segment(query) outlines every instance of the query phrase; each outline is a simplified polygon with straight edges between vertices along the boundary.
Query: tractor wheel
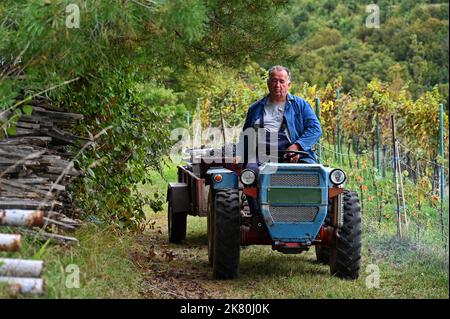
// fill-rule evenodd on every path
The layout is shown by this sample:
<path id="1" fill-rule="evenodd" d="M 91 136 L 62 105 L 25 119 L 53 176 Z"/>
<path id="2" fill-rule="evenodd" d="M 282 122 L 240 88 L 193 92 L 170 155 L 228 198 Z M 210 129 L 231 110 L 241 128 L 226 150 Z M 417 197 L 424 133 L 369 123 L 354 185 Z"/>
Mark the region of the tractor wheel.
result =
<path id="1" fill-rule="evenodd" d="M 212 190 L 209 191 L 208 200 L 207 225 L 208 245 L 208 261 L 210 266 L 213 266 L 214 242 L 214 231 L 213 227 L 214 223 L 214 194 Z"/>
<path id="2" fill-rule="evenodd" d="M 341 196 L 343 196 L 343 208 L 344 220 L 343 227 L 340 229 L 338 238 L 336 240 L 336 246 L 330 250 L 330 268 L 331 274 L 337 277 L 345 279 L 357 279 L 359 275 L 361 256 L 361 214 L 359 198 L 356 192 L 345 190 Z"/>
<path id="3" fill-rule="evenodd" d="M 187 214 L 188 213 L 174 213 L 171 204 L 169 200 L 168 209 L 168 223 L 169 243 L 178 243 L 185 239 L 186 237 Z"/>
<path id="4" fill-rule="evenodd" d="M 217 279 L 233 279 L 239 277 L 240 247 L 240 220 L 239 191 L 236 189 L 217 190 L 215 197 L 212 223 L 213 253 L 213 277 Z"/>
<path id="5" fill-rule="evenodd" d="M 328 247 L 317 245 L 316 244 L 315 249 L 317 260 L 318 262 L 325 265 L 329 265 L 330 253 L 330 248 Z"/>

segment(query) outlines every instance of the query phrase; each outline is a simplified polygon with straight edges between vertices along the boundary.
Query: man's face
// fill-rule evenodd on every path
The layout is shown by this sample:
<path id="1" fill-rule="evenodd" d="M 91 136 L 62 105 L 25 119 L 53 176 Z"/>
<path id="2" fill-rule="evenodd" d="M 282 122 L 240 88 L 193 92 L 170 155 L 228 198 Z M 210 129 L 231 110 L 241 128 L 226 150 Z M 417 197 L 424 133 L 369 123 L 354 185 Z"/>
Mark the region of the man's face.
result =
<path id="1" fill-rule="evenodd" d="M 285 98 L 291 86 L 291 84 L 288 78 L 288 73 L 284 70 L 274 70 L 271 76 L 268 80 L 268 87 L 271 97 L 276 98 Z"/>

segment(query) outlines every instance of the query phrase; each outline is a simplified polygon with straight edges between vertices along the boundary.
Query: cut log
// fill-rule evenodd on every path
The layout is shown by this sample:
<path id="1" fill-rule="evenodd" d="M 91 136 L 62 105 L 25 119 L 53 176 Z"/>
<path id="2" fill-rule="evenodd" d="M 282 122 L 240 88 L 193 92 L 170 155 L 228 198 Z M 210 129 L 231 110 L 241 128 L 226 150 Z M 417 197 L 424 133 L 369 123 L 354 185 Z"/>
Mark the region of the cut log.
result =
<path id="1" fill-rule="evenodd" d="M 82 114 L 65 112 L 51 111 L 46 110 L 40 107 L 33 107 L 33 115 L 37 115 L 42 116 L 49 117 L 53 119 L 57 119 L 67 121 L 76 121 L 81 120 L 85 117 Z"/>
<path id="2" fill-rule="evenodd" d="M 39 156 L 50 150 L 46 148 L 39 146 L 34 146 L 14 145 L 0 145 L 0 150 L 2 151 L 2 155 L 21 159 L 26 158 L 31 159 L 39 157 L 35 153 L 43 152 Z"/>
<path id="3" fill-rule="evenodd" d="M 15 251 L 19 251 L 21 246 L 21 235 L 17 234 L 0 234 L 0 251 L 7 251 L 11 252 Z"/>
<path id="4" fill-rule="evenodd" d="M 28 278 L 8 277 L 0 277 L 0 283 L 6 283 L 10 285 L 12 289 L 17 290 L 22 294 L 42 294 L 44 290 L 44 280 L 40 278 Z"/>
<path id="5" fill-rule="evenodd" d="M 75 227 L 83 225 L 81 221 L 72 219 L 61 213 L 53 211 L 45 211 L 44 214 L 45 217 L 53 219 Z"/>
<path id="6" fill-rule="evenodd" d="M 48 233 L 40 231 L 29 230 L 29 229 L 18 228 L 17 231 L 21 233 L 23 235 L 31 236 L 38 239 L 42 241 L 46 241 L 49 240 L 60 244 L 71 245 L 79 245 L 79 243 L 78 239 L 74 237 L 64 236 L 56 234 Z"/>
<path id="7" fill-rule="evenodd" d="M 14 180 L 4 179 L 0 178 L 0 192 L 1 196 L 4 196 L 2 192 L 2 190 L 7 190 L 5 191 L 12 190 L 18 192 L 19 190 L 23 192 L 28 191 L 27 193 L 35 193 L 44 196 L 49 196 L 48 192 L 46 191 L 40 190 L 36 187 L 30 186 L 29 185 L 16 182 L 18 180 Z"/>
<path id="8" fill-rule="evenodd" d="M 26 128 L 33 129 L 39 129 L 40 127 L 40 125 L 35 123 L 31 123 L 27 122 L 17 121 L 16 123 L 16 127 Z"/>
<path id="9" fill-rule="evenodd" d="M 62 192 L 66 190 L 66 187 L 65 186 L 60 184 L 52 183 L 50 186 L 51 189 L 55 191 L 59 191 Z"/>
<path id="10" fill-rule="evenodd" d="M 50 182 L 49 179 L 40 177 L 29 177 L 31 178 L 15 179 L 13 181 L 19 184 L 35 185 L 36 184 L 45 184 Z"/>
<path id="11" fill-rule="evenodd" d="M 29 144 L 27 145 L 47 146 L 52 140 L 52 138 L 48 136 L 42 136 L 38 135 L 40 136 L 20 137 L 10 137 L 6 140 L 4 140 L 0 141 L 0 146 L 7 145 L 24 145 Z"/>
<path id="12" fill-rule="evenodd" d="M 44 218 L 44 224 L 49 224 L 57 226 L 59 228 L 66 230 L 70 230 L 72 231 L 76 229 L 73 225 L 70 225 L 65 223 L 61 221 L 59 221 L 45 217 Z"/>
<path id="13" fill-rule="evenodd" d="M 26 200 L 27 199 L 39 200 L 43 201 L 45 197 L 50 200 L 55 198 L 53 193 L 50 193 L 48 196 L 44 196 L 36 192 L 18 191 L 14 191 L 12 190 L 7 186 L 2 185 L 0 189 L 0 197 L 3 198 L 9 198 L 22 199 Z"/>
<path id="14" fill-rule="evenodd" d="M 51 174 L 63 174 L 69 176 L 81 176 L 82 174 L 82 172 L 73 168 L 69 166 L 74 164 L 70 164 L 66 167 L 56 167 L 48 166 L 47 168 L 47 172 Z"/>
<path id="15" fill-rule="evenodd" d="M 48 131 L 48 129 L 41 128 L 39 129 L 32 129 L 16 127 L 16 134 L 13 136 L 17 137 L 24 136 L 39 135 L 43 133 L 47 133 Z"/>
<path id="16" fill-rule="evenodd" d="M 41 210 L 32 210 L 10 209 L 6 209 L 4 210 L 0 210 L 0 225 L 15 226 L 24 226 L 28 227 L 39 226 L 44 226 L 44 212 Z"/>
<path id="17" fill-rule="evenodd" d="M 81 138 L 79 137 L 64 131 L 58 129 L 54 127 L 52 127 L 52 128 L 48 130 L 47 135 L 52 137 L 55 140 L 62 142 L 66 144 L 74 145 Z"/>
<path id="18" fill-rule="evenodd" d="M 36 278 L 41 277 L 43 270 L 44 265 L 43 261 L 37 260 L 28 260 L 18 259 L 4 258 L 0 258 L 0 276 L 13 277 L 29 277 Z"/>
<path id="19" fill-rule="evenodd" d="M 8 158 L 1 157 L 0 160 L 0 164 L 1 166 L 5 166 L 7 168 L 10 166 L 16 165 L 33 166 L 39 166 L 40 164 L 40 162 L 36 160 L 26 159 L 28 160 L 23 159 L 23 160 L 8 159 Z M 37 157 L 39 157 L 39 154 L 36 154 Z"/>
<path id="20" fill-rule="evenodd" d="M 16 209 L 51 209 L 55 207 L 62 207 L 63 205 L 61 202 L 53 200 L 45 200 L 41 201 L 37 200 L 29 200 L 13 198 L 6 198 L 0 197 L 0 209 L 9 209 L 7 208 Z"/>

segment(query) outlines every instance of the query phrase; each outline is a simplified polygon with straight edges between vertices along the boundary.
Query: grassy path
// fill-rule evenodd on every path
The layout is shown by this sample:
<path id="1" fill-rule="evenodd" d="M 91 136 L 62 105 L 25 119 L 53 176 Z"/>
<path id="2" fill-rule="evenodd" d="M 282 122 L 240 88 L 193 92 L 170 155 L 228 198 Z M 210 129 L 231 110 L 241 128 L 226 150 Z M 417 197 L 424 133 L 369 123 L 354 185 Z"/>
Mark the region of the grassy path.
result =
<path id="1" fill-rule="evenodd" d="M 232 281 L 218 281 L 212 279 L 212 271 L 208 264 L 207 251 L 206 218 L 189 217 L 187 239 L 180 245 L 169 244 L 167 240 L 167 211 L 146 213 L 151 226 L 146 232 L 137 235 L 116 230 L 106 224 L 100 225 L 90 224 L 83 227 L 73 235 L 80 240 L 81 245 L 73 248 L 47 244 L 26 240 L 19 253 L 2 253 L 0 257 L 42 259 L 46 261 L 44 276 L 46 283 L 46 293 L 38 298 L 211 298 L 285 298 L 290 299 L 323 298 L 449 298 L 448 258 L 439 247 L 439 240 L 433 239 L 426 245 L 422 240 L 420 246 L 411 241 L 399 241 L 395 239 L 395 224 L 384 223 L 380 225 L 363 216 L 363 253 L 360 279 L 353 281 L 345 281 L 329 276 L 329 267 L 316 263 L 314 248 L 302 255 L 285 255 L 273 251 L 267 246 L 252 246 L 241 249 L 240 278 Z M 164 192 L 168 182 L 155 173 L 152 183 L 142 188 L 145 193 Z M 74 264 L 79 270 L 79 287 L 71 287 L 67 285 L 73 273 L 69 269 Z M 164 174 L 167 180 L 176 180 L 176 173 L 173 165 Z M 379 287 L 369 288 L 367 282 L 376 284 L 375 270 L 379 271 Z M 11 298 L 6 290 L 0 286 L 0 298 Z"/>
<path id="2" fill-rule="evenodd" d="M 300 255 L 285 255 L 273 251 L 267 246 L 251 246 L 241 250 L 240 279 L 231 281 L 218 281 L 212 279 L 212 272 L 207 260 L 206 218 L 188 217 L 188 237 L 181 245 L 167 244 L 166 212 L 151 215 L 155 226 L 138 239 L 142 250 L 134 254 L 134 259 L 143 272 L 143 296 L 147 298 L 287 298 L 291 299 L 322 298 L 448 298 L 448 265 L 441 259 L 432 260 L 421 252 L 411 252 L 407 254 L 395 245 L 395 250 L 380 242 L 365 242 L 363 249 L 363 258 L 360 278 L 355 281 L 346 281 L 331 277 L 327 266 L 318 264 L 315 260 L 314 249 Z M 368 288 L 366 280 L 373 283 L 373 266 L 379 268 L 379 288 Z"/>
<path id="3" fill-rule="evenodd" d="M 329 266 L 317 264 L 314 249 L 300 255 L 286 255 L 272 251 L 270 246 L 251 246 L 241 250 L 240 279 L 231 281 L 218 281 L 212 279 L 212 271 L 208 264 L 207 251 L 206 218 L 188 216 L 188 231 L 186 240 L 181 245 L 167 244 L 167 212 L 158 213 L 148 213 L 148 217 L 155 226 L 139 238 L 139 245 L 142 250 L 135 256 L 143 273 L 143 296 L 147 298 L 445 298 L 449 297 L 448 256 L 443 255 L 441 251 L 424 244 L 420 247 L 410 242 L 400 242 L 395 239 L 395 225 L 385 224 L 381 227 L 363 216 L 363 252 L 360 278 L 355 281 L 345 281 L 329 276 Z M 168 182 L 176 180 L 175 164 L 165 169 L 163 178 L 155 172 L 152 185 L 143 188 L 144 192 L 165 191 Z M 368 288 L 366 282 L 376 284 L 376 270 L 379 270 L 379 288 Z"/>

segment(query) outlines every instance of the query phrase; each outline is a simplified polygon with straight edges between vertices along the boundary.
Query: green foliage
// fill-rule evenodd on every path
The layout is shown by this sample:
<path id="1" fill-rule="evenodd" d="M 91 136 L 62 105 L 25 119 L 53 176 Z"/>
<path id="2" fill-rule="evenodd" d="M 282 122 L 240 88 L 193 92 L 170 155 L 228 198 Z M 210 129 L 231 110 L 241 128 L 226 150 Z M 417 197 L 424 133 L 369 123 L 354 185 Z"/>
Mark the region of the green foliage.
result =
<path id="1" fill-rule="evenodd" d="M 6 0 L 0 3 L 0 110 L 8 109 L 12 112 L 1 114 L 2 134 L 15 135 L 15 124 L 20 114 L 29 114 L 33 110 L 26 104 L 36 93 L 45 91 L 56 107 L 85 115 L 85 121 L 76 128 L 78 134 L 96 139 L 77 156 L 77 164 L 85 173 L 85 177 L 72 186 L 78 203 L 86 213 L 99 216 L 118 225 L 138 229 L 144 219 L 143 206 L 148 205 L 156 210 L 160 209 L 163 197 L 145 198 L 138 194 L 136 185 L 151 182 L 148 173 L 150 169 L 160 169 L 161 159 L 169 150 L 169 129 L 185 125 L 186 110 L 192 111 L 196 104 L 191 90 L 186 87 L 186 94 L 178 93 L 185 73 L 200 65 L 205 70 L 212 65 L 223 63 L 229 66 L 268 56 L 267 48 L 277 47 L 277 53 L 283 52 L 284 45 L 280 43 L 284 36 L 279 28 L 278 11 L 288 3 L 280 0 L 248 1 L 136 1 Z M 70 28 L 66 26 L 68 4 L 78 6 L 80 13 L 80 28 Z M 240 89 L 245 85 L 243 80 L 238 86 L 227 88 L 221 96 L 230 98 L 230 105 L 236 105 Z M 208 80 L 195 75 L 192 82 Z M 245 94 L 253 94 L 250 88 Z"/>
<path id="2" fill-rule="evenodd" d="M 369 14 L 365 10 L 367 4 L 349 0 L 338 2 L 308 0 L 292 4 L 287 14 L 293 26 L 289 30 L 289 54 L 285 62 L 293 69 L 298 69 L 298 79 L 325 86 L 330 79 L 341 77 L 344 91 L 362 91 L 372 78 L 376 77 L 384 81 L 389 80 L 388 69 L 397 64 L 404 65 L 403 80 L 409 84 L 412 94 L 416 97 L 440 83 L 448 83 L 448 4 L 429 1 L 402 1 L 399 6 L 389 1 L 377 1 L 380 11 L 380 28 L 369 28 L 364 25 Z"/>
<path id="3" fill-rule="evenodd" d="M 353 94 L 342 94 L 340 100 L 336 100 L 336 91 L 340 86 L 339 81 L 324 88 L 305 83 L 303 87 L 294 86 L 293 91 L 307 99 L 313 105 L 316 96 L 320 98 L 321 104 L 321 122 L 325 136 L 337 134 L 338 108 L 341 115 L 341 128 L 345 135 L 354 142 L 359 140 L 366 145 L 372 145 L 375 139 L 376 119 L 378 113 L 380 121 L 380 145 L 391 145 L 390 115 L 395 115 L 397 134 L 401 138 L 401 142 L 409 148 L 417 151 L 423 156 L 432 157 L 439 148 L 439 103 L 443 98 L 440 94 L 437 86 L 431 91 L 426 92 L 417 99 L 413 99 L 406 86 L 397 87 L 397 83 L 387 83 L 374 78 L 359 95 Z M 448 115 L 444 113 L 444 132 L 448 131 Z M 445 154 L 448 152 L 448 135 L 444 133 Z"/>
<path id="4" fill-rule="evenodd" d="M 162 118 L 169 119 L 169 128 L 173 129 L 186 126 L 187 109 L 183 102 L 182 94 L 176 93 L 171 89 L 165 88 L 154 83 L 140 83 L 138 86 L 138 90 L 142 97 L 144 104 L 156 111 Z"/>
<path id="5" fill-rule="evenodd" d="M 160 22 L 167 32 L 171 32 L 171 28 L 180 33 L 180 36 L 185 36 L 189 42 L 201 40 L 206 33 L 205 28 L 208 22 L 207 9 L 205 5 L 200 0 L 188 0 L 184 1 L 166 1 L 161 11 L 164 19 Z"/>
<path id="6" fill-rule="evenodd" d="M 126 72 L 108 72 L 105 83 L 72 95 L 71 103 L 82 105 L 89 105 L 92 113 L 92 122 L 82 128 L 86 133 L 94 135 L 106 128 L 105 134 L 99 137 L 93 147 L 81 154 L 79 166 L 86 168 L 87 175 L 80 182 L 77 189 L 79 205 L 87 212 L 101 215 L 108 220 L 112 217 L 119 226 L 132 226 L 137 229 L 144 218 L 143 206 L 147 204 L 154 206 L 154 202 L 148 198 L 144 198 L 137 193 L 137 184 L 150 182 L 148 173 L 149 169 L 159 169 L 161 164 L 160 159 L 167 154 L 167 146 L 165 142 L 168 138 L 170 118 L 164 117 L 151 106 L 144 103 L 144 97 L 136 87 L 137 70 Z"/>
<path id="7" fill-rule="evenodd" d="M 4 0 L 0 5 L 0 110 L 10 109 L 8 116 L 2 118 L 2 134 L 15 135 L 18 115 L 33 112 L 28 102 L 32 95 L 59 84 L 65 84 L 45 92 L 62 110 L 84 113 L 86 120 L 77 127 L 78 134 L 92 137 L 100 133 L 94 144 L 81 153 L 77 163 L 87 176 L 75 186 L 80 204 L 86 212 L 113 219 L 117 224 L 138 226 L 143 217 L 143 206 L 147 204 L 158 210 L 162 198 L 142 198 L 136 194 L 136 184 L 151 182 L 147 174 L 148 169 L 160 169 L 161 158 L 167 154 L 169 129 L 186 126 L 186 111 L 194 117 L 198 111 L 204 126 L 222 126 L 222 117 L 229 126 L 241 125 L 248 106 L 266 94 L 265 72 L 261 67 L 284 63 L 291 67 L 293 76 L 293 92 L 305 96 L 312 105 L 317 94 L 322 100 L 322 123 L 328 133 L 335 132 L 338 113 L 334 98 L 336 88 L 341 87 L 344 93 L 340 106 L 349 115 L 343 118 L 343 127 L 368 140 L 373 138 L 375 105 L 380 105 L 385 126 L 391 112 L 399 113 L 399 133 L 414 139 L 408 146 L 425 145 L 422 152 L 432 152 L 436 147 L 436 103 L 448 97 L 448 5 L 406 1 L 393 6 L 390 1 L 380 1 L 382 29 L 369 29 L 364 26 L 366 16 L 365 5 L 352 0 L 341 2 L 324 0 L 295 2 L 281 0 L 217 1 L 190 0 L 186 1 L 75 1 L 80 10 L 80 29 L 66 28 L 66 7 L 74 2 L 69 0 Z M 437 83 L 443 83 L 441 90 L 434 88 Z M 8 72 L 11 65 L 16 72 Z"/>
<path id="8" fill-rule="evenodd" d="M 253 65 L 242 66 L 241 70 L 236 70 L 217 65 L 212 68 L 199 67 L 190 69 L 182 78 L 181 85 L 184 90 L 189 92 L 192 99 L 190 103 L 197 106 L 201 117 L 203 127 L 213 126 L 218 127 L 222 127 L 222 116 L 228 126 L 239 126 L 245 118 L 247 107 L 266 94 L 266 86 L 265 81 L 266 71 L 262 70 L 258 65 L 252 64 Z"/>

